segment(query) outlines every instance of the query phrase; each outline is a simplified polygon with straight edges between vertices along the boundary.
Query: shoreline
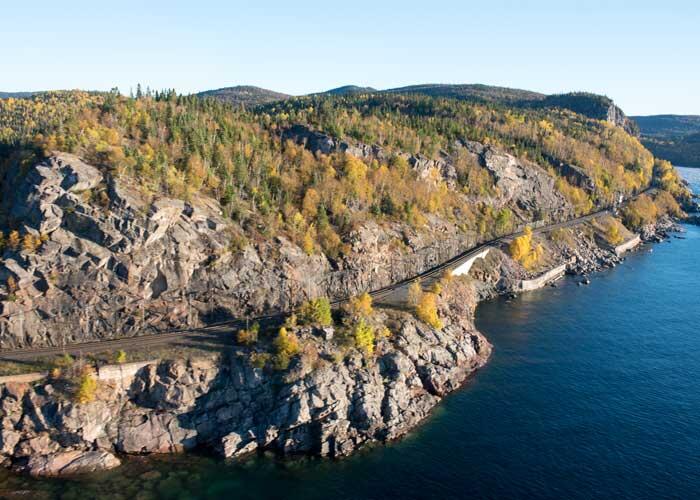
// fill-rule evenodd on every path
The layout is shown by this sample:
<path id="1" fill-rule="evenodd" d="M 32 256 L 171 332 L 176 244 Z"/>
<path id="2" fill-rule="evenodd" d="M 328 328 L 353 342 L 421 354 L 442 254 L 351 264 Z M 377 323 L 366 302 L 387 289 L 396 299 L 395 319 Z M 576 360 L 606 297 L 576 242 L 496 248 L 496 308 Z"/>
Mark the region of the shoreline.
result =
<path id="1" fill-rule="evenodd" d="M 378 343 L 379 359 L 371 363 L 357 356 L 348 357 L 340 366 L 330 364 L 314 371 L 298 364 L 293 366 L 291 375 L 269 377 L 237 359 L 202 360 L 160 361 L 138 366 L 115 384 L 104 381 L 110 388 L 95 404 L 79 405 L 58 399 L 51 379 L 33 389 L 26 383 L 6 383 L 0 403 L 6 407 L 13 400 L 45 419 L 44 431 L 35 429 L 33 437 L 12 436 L 9 440 L 6 430 L 0 434 L 5 466 L 36 476 L 61 476 L 89 473 L 118 466 L 122 456 L 185 452 L 197 449 L 229 458 L 271 452 L 283 456 L 310 455 L 338 458 L 352 454 L 371 443 L 387 443 L 401 438 L 426 422 L 445 396 L 455 392 L 468 383 L 474 373 L 488 362 L 493 347 L 473 324 L 474 310 L 482 301 L 505 293 L 493 279 L 482 282 L 483 289 L 474 294 L 473 277 L 449 286 L 440 304 L 441 315 L 448 320 L 442 332 L 427 328 L 410 315 L 393 311 L 381 311 L 402 326 L 396 338 Z M 241 400 L 256 404 L 260 394 L 267 394 L 267 410 L 257 408 L 245 418 L 270 418 L 266 424 L 248 424 L 248 434 L 236 430 L 224 434 L 209 422 L 215 415 L 228 412 Z M 608 258 L 589 262 L 568 270 L 579 275 L 613 266 L 621 257 L 612 249 L 607 249 Z M 217 379 L 230 380 L 233 373 L 240 395 L 227 399 L 215 383 Z M 310 339 L 320 347 L 331 348 L 318 338 L 320 332 L 309 328 L 298 333 L 303 340 Z M 319 395 L 315 391 L 344 386 L 340 394 L 326 391 L 319 405 L 308 403 Z M 655 228 L 654 234 L 661 236 L 678 227 L 668 221 Z M 501 274 L 509 259 L 498 250 L 492 258 L 500 261 Z M 68 438 L 86 443 L 80 447 L 59 445 Z M 197 400 L 222 398 L 226 400 L 213 407 Z M 254 388 L 260 384 L 270 386 L 273 392 L 256 393 Z M 274 394 L 281 381 L 285 398 L 276 401 Z M 119 417 L 113 423 L 103 424 L 98 421 L 115 414 Z M 48 404 L 55 413 L 48 416 L 42 407 Z M 354 380 L 364 380 L 359 394 Z M 431 338 L 441 338 L 438 344 L 424 342 Z M 357 418 L 358 400 L 362 415 Z M 57 443 L 49 436 L 58 433 Z M 437 365 L 425 360 L 437 358 Z M 288 408 L 284 414 L 279 413 L 281 407 Z M 258 434 L 265 427 L 267 435 Z"/>

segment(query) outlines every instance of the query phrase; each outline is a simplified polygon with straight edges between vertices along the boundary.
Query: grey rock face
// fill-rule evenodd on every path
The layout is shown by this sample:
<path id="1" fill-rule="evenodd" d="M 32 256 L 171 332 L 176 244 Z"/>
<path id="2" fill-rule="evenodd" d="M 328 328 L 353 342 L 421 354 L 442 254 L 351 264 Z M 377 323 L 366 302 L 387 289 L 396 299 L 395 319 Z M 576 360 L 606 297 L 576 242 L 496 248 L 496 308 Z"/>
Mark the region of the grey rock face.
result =
<path id="1" fill-rule="evenodd" d="M 477 159 L 479 164 L 490 172 L 495 180 L 498 196 L 487 201 L 497 208 L 508 205 L 512 207 L 522 221 L 530 221 L 534 213 L 546 216 L 553 220 L 558 220 L 569 216 L 574 212 L 555 187 L 555 181 L 545 170 L 533 163 L 519 159 L 497 148 L 472 141 L 460 141 L 453 146 L 457 148 L 464 148 Z M 313 153 L 320 152 L 327 154 L 335 152 L 347 152 L 366 161 L 377 160 L 388 160 L 390 156 L 380 148 L 361 144 L 349 144 L 297 124 L 283 133 L 283 138 L 304 146 Z M 452 156 L 442 152 L 440 159 L 431 159 L 420 155 L 411 155 L 401 154 L 421 178 L 428 179 L 437 172 L 440 178 L 451 188 L 456 187 L 457 175 Z"/>
<path id="2" fill-rule="evenodd" d="M 14 300 L 0 300 L 0 348 L 63 344 L 197 326 L 207 322 L 286 309 L 310 297 L 326 295 L 337 299 L 383 286 L 425 270 L 471 246 L 476 238 L 459 232 L 452 223 L 430 216 L 431 234 L 420 234 L 405 224 L 395 223 L 382 227 L 369 220 L 347 237 L 351 252 L 332 263 L 323 255 L 308 256 L 296 245 L 283 237 L 249 245 L 236 254 L 229 250 L 232 223 L 223 218 L 215 201 L 200 197 L 188 203 L 167 198 L 147 196 L 126 181 L 119 181 L 70 155 L 58 154 L 29 169 L 23 177 L 16 168 L 9 170 L 3 183 L 0 207 L 25 232 L 42 236 L 43 242 L 36 252 L 5 250 L 0 261 L 0 299 L 9 299 L 6 283 L 10 276 L 19 284 Z"/>
<path id="3" fill-rule="evenodd" d="M 519 211 L 521 222 L 529 222 L 532 214 L 539 220 L 564 220 L 572 215 L 573 211 L 562 195 L 556 188 L 554 179 L 540 167 L 533 163 L 519 159 L 496 148 L 473 142 L 465 142 L 464 146 L 472 154 L 476 156 L 481 164 L 492 174 L 499 194 L 492 202 L 497 207 L 508 206 L 513 207 L 517 215 Z"/>
<path id="4" fill-rule="evenodd" d="M 368 442 L 398 438 L 426 418 L 443 396 L 459 387 L 472 372 L 487 362 L 492 347 L 472 326 L 476 297 L 468 281 L 454 281 L 441 296 L 440 313 L 446 325 L 441 331 L 433 329 L 405 313 L 386 312 L 394 335 L 377 343 L 376 357 L 366 358 L 354 349 L 342 360 L 332 359 L 339 347 L 332 340 L 310 333 L 298 332 L 305 342 L 311 342 L 321 357 L 311 366 L 303 357 L 295 360 L 288 372 L 271 372 L 250 366 L 250 351 L 242 348 L 227 357 L 162 362 L 145 366 L 123 381 L 102 383 L 97 401 L 78 405 L 58 396 L 49 381 L 35 386 L 10 384 L 1 391 L 0 454 L 17 468 L 38 475 L 70 474 L 112 467 L 119 463 L 113 454 L 173 453 L 204 445 L 228 457 L 238 457 L 263 448 L 286 454 L 308 454 L 343 457 Z"/>

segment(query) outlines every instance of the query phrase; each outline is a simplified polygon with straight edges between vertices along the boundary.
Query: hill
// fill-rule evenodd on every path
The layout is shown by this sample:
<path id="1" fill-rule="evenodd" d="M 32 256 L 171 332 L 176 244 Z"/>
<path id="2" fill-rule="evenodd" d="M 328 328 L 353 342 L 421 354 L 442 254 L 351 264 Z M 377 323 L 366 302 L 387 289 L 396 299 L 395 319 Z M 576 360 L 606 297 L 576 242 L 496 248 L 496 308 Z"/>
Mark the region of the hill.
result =
<path id="1" fill-rule="evenodd" d="M 633 117 L 640 127 L 642 143 L 656 156 L 678 165 L 693 167 L 700 167 L 700 116 L 694 115 L 653 115 Z"/>
<path id="2" fill-rule="evenodd" d="M 433 97 L 454 98 L 480 102 L 497 102 L 505 104 L 518 104 L 526 102 L 537 101 L 543 100 L 546 96 L 540 93 L 524 90 L 478 84 L 421 84 L 384 90 L 383 93 L 404 94 L 419 94 Z"/>
<path id="3" fill-rule="evenodd" d="M 352 94 L 371 93 L 375 93 L 379 91 L 375 88 L 369 87 L 363 87 L 355 85 L 346 85 L 323 92 L 323 94 L 334 95 L 345 95 Z"/>
<path id="4" fill-rule="evenodd" d="M 290 97 L 290 95 L 254 86 L 235 86 L 200 92 L 201 93 L 195 94 L 199 97 L 208 97 L 215 98 L 221 101 L 236 105 L 242 105 L 248 107 L 286 99 Z"/>
<path id="5" fill-rule="evenodd" d="M 677 138 L 694 133 L 700 132 L 700 116 L 696 115 L 651 115 L 649 116 L 639 116 L 631 117 L 638 123 L 642 135 L 646 137 L 655 137 L 665 139 Z"/>
<path id="6" fill-rule="evenodd" d="M 509 107 L 526 108 L 567 109 L 593 119 L 607 121 L 622 128 L 632 135 L 639 136 L 637 124 L 627 116 L 609 97 L 583 92 L 551 95 L 525 90 L 479 84 L 421 84 L 383 90 L 353 85 L 348 85 L 332 89 L 321 93 L 302 96 L 307 97 L 323 95 L 336 96 L 347 96 L 359 94 L 408 95 L 419 95 L 435 98 L 454 99 L 477 103 L 491 104 Z M 256 106 L 289 99 L 289 95 L 256 87 L 238 86 L 203 92 L 196 95 L 202 97 L 213 97 L 225 102 L 249 106 Z"/>
<path id="7" fill-rule="evenodd" d="M 638 128 L 610 98 L 595 94 L 582 92 L 548 95 L 525 90 L 476 84 L 462 85 L 436 84 L 426 84 L 390 89 L 382 92 L 397 94 L 419 94 L 434 97 L 452 98 L 476 102 L 495 103 L 507 106 L 539 108 L 556 108 L 567 109 L 594 119 L 607 121 L 623 128 L 632 135 L 639 135 Z"/>
<path id="8" fill-rule="evenodd" d="M 40 92 L 0 92 L 0 99 L 15 98 L 26 98 L 31 97 L 34 95 L 38 94 Z"/>

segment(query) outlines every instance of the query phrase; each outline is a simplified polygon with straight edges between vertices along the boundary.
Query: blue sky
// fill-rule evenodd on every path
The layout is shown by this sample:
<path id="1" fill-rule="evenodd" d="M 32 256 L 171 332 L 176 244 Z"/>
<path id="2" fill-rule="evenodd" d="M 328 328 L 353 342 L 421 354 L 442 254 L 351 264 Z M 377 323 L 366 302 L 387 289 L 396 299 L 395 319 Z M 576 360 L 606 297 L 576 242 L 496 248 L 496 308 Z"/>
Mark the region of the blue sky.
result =
<path id="1" fill-rule="evenodd" d="M 209 0 L 120 2 L 54 1 L 37 0 L 30 2 L 4 2 L 0 10 L 0 90 L 9 91 L 67 88 L 106 89 L 116 86 L 126 92 L 140 82 L 153 88 L 173 87 L 184 93 L 246 83 L 298 95 L 350 84 L 387 88 L 420 83 L 481 83 L 529 89 L 549 93 L 583 90 L 606 94 L 615 99 L 628 114 L 700 114 L 700 29 L 700 6 L 694 1 L 508 1 L 504 0 L 464 1 L 293 1 L 226 2 Z"/>

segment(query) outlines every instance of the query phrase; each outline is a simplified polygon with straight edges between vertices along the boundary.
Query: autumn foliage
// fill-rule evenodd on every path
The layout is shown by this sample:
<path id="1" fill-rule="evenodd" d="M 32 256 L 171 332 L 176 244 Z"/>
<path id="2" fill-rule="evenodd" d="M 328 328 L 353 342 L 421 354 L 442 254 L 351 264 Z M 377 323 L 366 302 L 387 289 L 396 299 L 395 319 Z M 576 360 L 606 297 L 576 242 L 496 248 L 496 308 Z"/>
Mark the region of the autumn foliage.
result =
<path id="1" fill-rule="evenodd" d="M 509 246 L 509 250 L 511 257 L 517 261 L 529 270 L 534 268 L 540 261 L 544 254 L 544 247 L 540 244 L 533 245 L 533 235 L 532 230 L 528 225 L 523 232 L 523 234 L 513 239 Z"/>

